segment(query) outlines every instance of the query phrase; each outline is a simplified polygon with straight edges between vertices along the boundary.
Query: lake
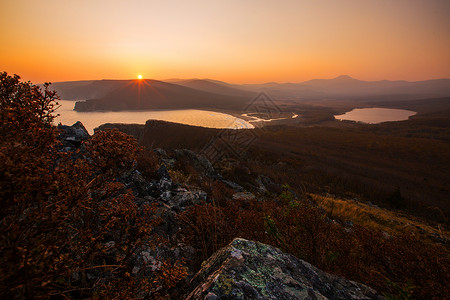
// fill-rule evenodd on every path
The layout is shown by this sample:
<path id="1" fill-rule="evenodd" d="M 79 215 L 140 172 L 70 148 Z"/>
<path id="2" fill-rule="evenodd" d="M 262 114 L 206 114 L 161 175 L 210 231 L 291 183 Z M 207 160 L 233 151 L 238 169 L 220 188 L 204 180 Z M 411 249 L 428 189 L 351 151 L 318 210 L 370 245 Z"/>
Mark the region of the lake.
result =
<path id="1" fill-rule="evenodd" d="M 360 109 L 354 109 L 342 115 L 335 115 L 334 117 L 339 120 L 348 120 L 366 123 L 373 124 L 384 122 L 393 121 L 398 121 L 407 120 L 411 116 L 415 115 L 417 112 L 407 110 L 399 109 L 375 108 L 362 108 Z"/>
<path id="2" fill-rule="evenodd" d="M 192 109 L 172 110 L 133 111 L 127 111 L 113 112 L 109 111 L 89 112 L 78 112 L 73 110 L 76 101 L 60 100 L 57 102 L 62 106 L 56 111 L 60 116 L 55 121 L 56 124 L 61 123 L 65 125 L 71 125 L 80 120 L 91 135 L 95 128 L 106 123 L 144 124 L 146 121 L 151 119 L 167 121 L 189 125 L 206 127 L 211 128 L 220 128 L 243 129 L 254 128 L 253 125 L 239 118 L 227 114 L 209 111 Z"/>

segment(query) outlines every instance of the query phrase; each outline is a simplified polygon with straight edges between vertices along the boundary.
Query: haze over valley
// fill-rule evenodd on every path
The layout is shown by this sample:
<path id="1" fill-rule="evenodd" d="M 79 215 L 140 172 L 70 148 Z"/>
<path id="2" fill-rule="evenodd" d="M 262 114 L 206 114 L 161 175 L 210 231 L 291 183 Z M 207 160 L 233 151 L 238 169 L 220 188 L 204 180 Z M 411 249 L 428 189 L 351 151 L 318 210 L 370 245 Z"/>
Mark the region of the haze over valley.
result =
<path id="1" fill-rule="evenodd" d="M 240 85 L 207 79 L 174 80 L 162 81 L 142 79 L 138 80 L 108 80 L 61 82 L 53 83 L 52 88 L 56 90 L 63 100 L 82 100 L 87 102 L 77 104 L 75 109 L 79 111 L 112 110 L 122 110 L 190 108 L 213 108 L 218 109 L 241 110 L 261 92 L 265 92 L 273 99 L 277 101 L 291 101 L 299 103 L 311 103 L 322 100 L 353 100 L 363 104 L 369 101 L 376 102 L 380 101 L 416 100 L 420 99 L 445 97 L 450 95 L 450 79 L 431 80 L 415 82 L 401 81 L 362 81 L 346 76 L 340 76 L 333 79 L 319 79 L 298 83 L 282 83 L 246 84 Z"/>

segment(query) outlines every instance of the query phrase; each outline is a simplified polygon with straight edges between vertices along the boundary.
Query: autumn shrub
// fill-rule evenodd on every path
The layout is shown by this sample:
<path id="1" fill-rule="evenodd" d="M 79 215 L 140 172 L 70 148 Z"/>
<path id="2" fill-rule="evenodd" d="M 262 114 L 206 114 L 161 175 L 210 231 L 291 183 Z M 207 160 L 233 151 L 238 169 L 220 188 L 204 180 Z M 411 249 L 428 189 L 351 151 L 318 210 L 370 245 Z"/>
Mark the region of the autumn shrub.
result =
<path id="1" fill-rule="evenodd" d="M 411 291 L 414 297 L 442 297 L 448 293 L 446 283 L 449 279 L 449 250 L 443 245 L 427 243 L 408 231 L 393 235 L 387 235 L 380 230 L 376 230 L 356 225 L 345 227 L 329 218 L 325 212 L 306 201 L 294 201 L 287 204 L 274 207 L 270 211 L 272 223 L 272 234 L 277 236 L 277 246 L 292 254 L 311 262 L 319 268 L 371 286 L 379 291 L 395 295 L 399 292 L 395 287 L 407 287 L 412 285 L 417 287 Z"/>
<path id="2" fill-rule="evenodd" d="M 202 181 L 201 186 L 201 188 L 210 195 L 210 199 L 214 202 L 221 206 L 226 205 L 227 201 L 231 199 L 234 193 L 234 190 L 227 186 L 226 184 L 219 180 L 215 180 L 207 178 L 206 178 Z"/>
<path id="3" fill-rule="evenodd" d="M 43 92 L 36 86 L 32 86 L 27 83 L 20 82 L 18 76 L 11 77 L 4 73 L 0 73 L 0 120 L 1 124 L 0 131 L 1 136 L 0 147 L 0 180 L 1 184 L 0 195 L 2 200 L 1 213 L 2 218 L 17 206 L 27 205 L 30 200 L 38 202 L 42 199 L 47 197 L 45 189 L 40 189 L 41 186 L 48 186 L 52 180 L 50 172 L 48 168 L 50 159 L 56 151 L 54 140 L 57 134 L 56 129 L 51 125 L 54 118 L 53 114 L 56 104 L 57 96 L 48 90 L 47 84 Z"/>
<path id="4" fill-rule="evenodd" d="M 201 259 L 205 260 L 209 257 L 216 251 L 229 243 L 236 237 L 255 239 L 262 242 L 267 242 L 269 237 L 266 233 L 263 222 L 264 213 L 262 207 L 253 200 L 245 201 L 233 201 L 229 200 L 219 205 L 219 202 L 201 204 L 193 206 L 176 216 L 184 225 L 181 230 L 180 236 L 184 242 L 199 250 L 201 254 Z"/>
<path id="5" fill-rule="evenodd" d="M 174 266 L 173 273 L 161 270 L 140 279 L 132 276 L 133 261 L 142 247 L 153 247 L 157 238 L 151 229 L 160 222 L 154 213 L 155 207 L 148 203 L 138 204 L 132 195 L 119 180 L 122 174 L 135 167 L 138 151 L 136 140 L 116 130 L 100 132 L 86 141 L 76 154 L 63 152 L 57 137 L 58 131 L 52 123 L 56 106 L 57 95 L 49 90 L 48 83 L 42 89 L 27 82 L 21 82 L 19 77 L 0 73 L 0 131 L 2 138 L 0 142 L 0 190 L 1 200 L 0 225 L 0 297 L 4 299 L 17 298 L 58 298 L 117 297 L 122 298 L 135 297 L 140 291 L 154 296 L 165 286 L 169 287 L 186 275 L 179 263 L 163 262 Z"/>
<path id="6" fill-rule="evenodd" d="M 189 183 L 194 184 L 198 186 L 202 186 L 204 179 L 201 175 L 192 164 L 188 159 L 177 159 L 175 165 L 173 169 L 176 170 L 182 174 L 185 179 L 188 179 Z"/>
<path id="7" fill-rule="evenodd" d="M 233 161 L 232 161 L 227 164 L 227 166 L 222 168 L 221 173 L 222 173 L 224 177 L 228 178 L 233 181 L 244 185 L 249 182 L 250 182 L 254 179 L 249 168 L 248 167 L 245 162 Z"/>
<path id="8" fill-rule="evenodd" d="M 200 250 L 202 260 L 206 260 L 210 255 L 228 243 L 230 236 L 222 230 L 230 225 L 226 221 L 223 209 L 215 205 L 209 204 L 205 204 L 203 205 L 196 205 L 191 207 L 186 211 L 178 215 L 178 219 L 183 223 L 185 229 L 181 234 L 184 238 L 184 242 Z"/>
<path id="9" fill-rule="evenodd" d="M 141 173 L 147 180 L 155 179 L 156 177 L 156 172 L 159 168 L 159 163 L 157 155 L 154 151 L 150 150 L 145 147 L 141 147 L 137 157 L 137 168 Z"/>

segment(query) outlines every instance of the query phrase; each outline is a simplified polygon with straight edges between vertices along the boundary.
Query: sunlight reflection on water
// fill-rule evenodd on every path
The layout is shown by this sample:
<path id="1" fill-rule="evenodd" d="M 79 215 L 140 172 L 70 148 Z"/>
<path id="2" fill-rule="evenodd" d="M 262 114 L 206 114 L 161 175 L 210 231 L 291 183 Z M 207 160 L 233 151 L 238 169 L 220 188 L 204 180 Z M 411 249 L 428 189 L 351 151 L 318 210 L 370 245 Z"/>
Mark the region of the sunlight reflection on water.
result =
<path id="1" fill-rule="evenodd" d="M 348 120 L 360 122 L 373 124 L 390 121 L 398 121 L 407 120 L 411 116 L 415 115 L 417 112 L 407 110 L 399 109 L 375 108 L 364 108 L 360 109 L 354 109 L 342 115 L 335 115 L 335 118 L 339 120 Z"/>
<path id="2" fill-rule="evenodd" d="M 250 128 L 254 128 L 254 126 L 243 120 L 227 114 L 215 112 L 192 109 L 174 110 L 135 111 L 107 112 L 78 112 L 73 110 L 76 101 L 59 100 L 60 107 L 56 112 L 61 115 L 55 121 L 56 125 L 60 122 L 65 125 L 71 125 L 80 120 L 91 135 L 93 132 L 94 128 L 106 123 L 144 124 L 148 120 L 152 119 L 180 123 L 190 125 L 212 128 L 230 128 L 235 129 Z"/>

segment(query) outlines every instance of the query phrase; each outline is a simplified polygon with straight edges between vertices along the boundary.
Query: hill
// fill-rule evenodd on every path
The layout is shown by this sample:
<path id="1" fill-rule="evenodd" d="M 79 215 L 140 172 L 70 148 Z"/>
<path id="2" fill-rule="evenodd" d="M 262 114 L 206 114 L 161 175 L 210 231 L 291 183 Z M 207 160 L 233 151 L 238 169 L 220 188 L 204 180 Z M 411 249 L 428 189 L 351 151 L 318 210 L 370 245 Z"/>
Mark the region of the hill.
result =
<path id="1" fill-rule="evenodd" d="M 74 81 L 60 82 L 52 83 L 52 89 L 54 89 L 63 100 L 82 100 L 89 99 L 98 98 L 103 96 L 114 89 L 120 85 L 124 83 L 124 81 L 118 80 L 90 80 L 86 81 Z"/>
<path id="2" fill-rule="evenodd" d="M 355 101 L 359 103 L 372 103 L 445 97 L 450 97 L 450 79 L 441 79 L 412 82 L 404 81 L 363 81 L 343 75 L 332 79 L 315 79 L 298 83 L 281 83 L 273 82 L 261 84 L 231 84 L 220 81 L 208 79 L 171 79 L 166 81 L 152 80 L 104 80 L 60 82 L 51 85 L 64 100 L 87 100 L 86 103 L 79 103 L 76 107 L 77 111 L 111 110 L 172 109 L 193 108 L 202 108 L 243 111 L 245 108 L 258 93 L 264 91 L 276 101 L 288 100 L 297 102 L 336 101 Z"/>
<path id="3" fill-rule="evenodd" d="M 396 100 L 403 99 L 410 99 L 439 97 L 450 96 L 450 79 L 443 79 L 419 81 L 416 82 L 383 80 L 379 81 L 363 81 L 344 75 L 331 79 L 315 79 L 298 83 L 271 83 L 244 85 L 245 89 L 257 91 L 262 89 L 275 98 L 287 98 L 311 100 L 329 98 L 344 99 L 349 98 L 353 99 L 358 98 L 362 99 L 374 97 L 382 97 L 384 101 L 393 98 Z"/>
<path id="4" fill-rule="evenodd" d="M 104 96 L 96 99 L 91 99 L 84 102 L 77 102 L 74 110 L 81 111 L 110 110 L 135 110 L 158 109 L 174 109 L 197 108 L 222 109 L 242 109 L 247 102 L 251 100 L 251 96 L 231 96 L 203 91 L 183 86 L 155 80 L 135 80 L 121 82 L 111 91 Z"/>
<path id="5" fill-rule="evenodd" d="M 204 79 L 189 79 L 187 80 L 175 80 L 171 83 L 199 90 L 217 94 L 225 95 L 243 97 L 241 96 L 248 97 L 256 97 L 256 92 L 244 90 L 241 86 L 237 85 L 233 85 L 223 82 L 214 80 Z"/>

